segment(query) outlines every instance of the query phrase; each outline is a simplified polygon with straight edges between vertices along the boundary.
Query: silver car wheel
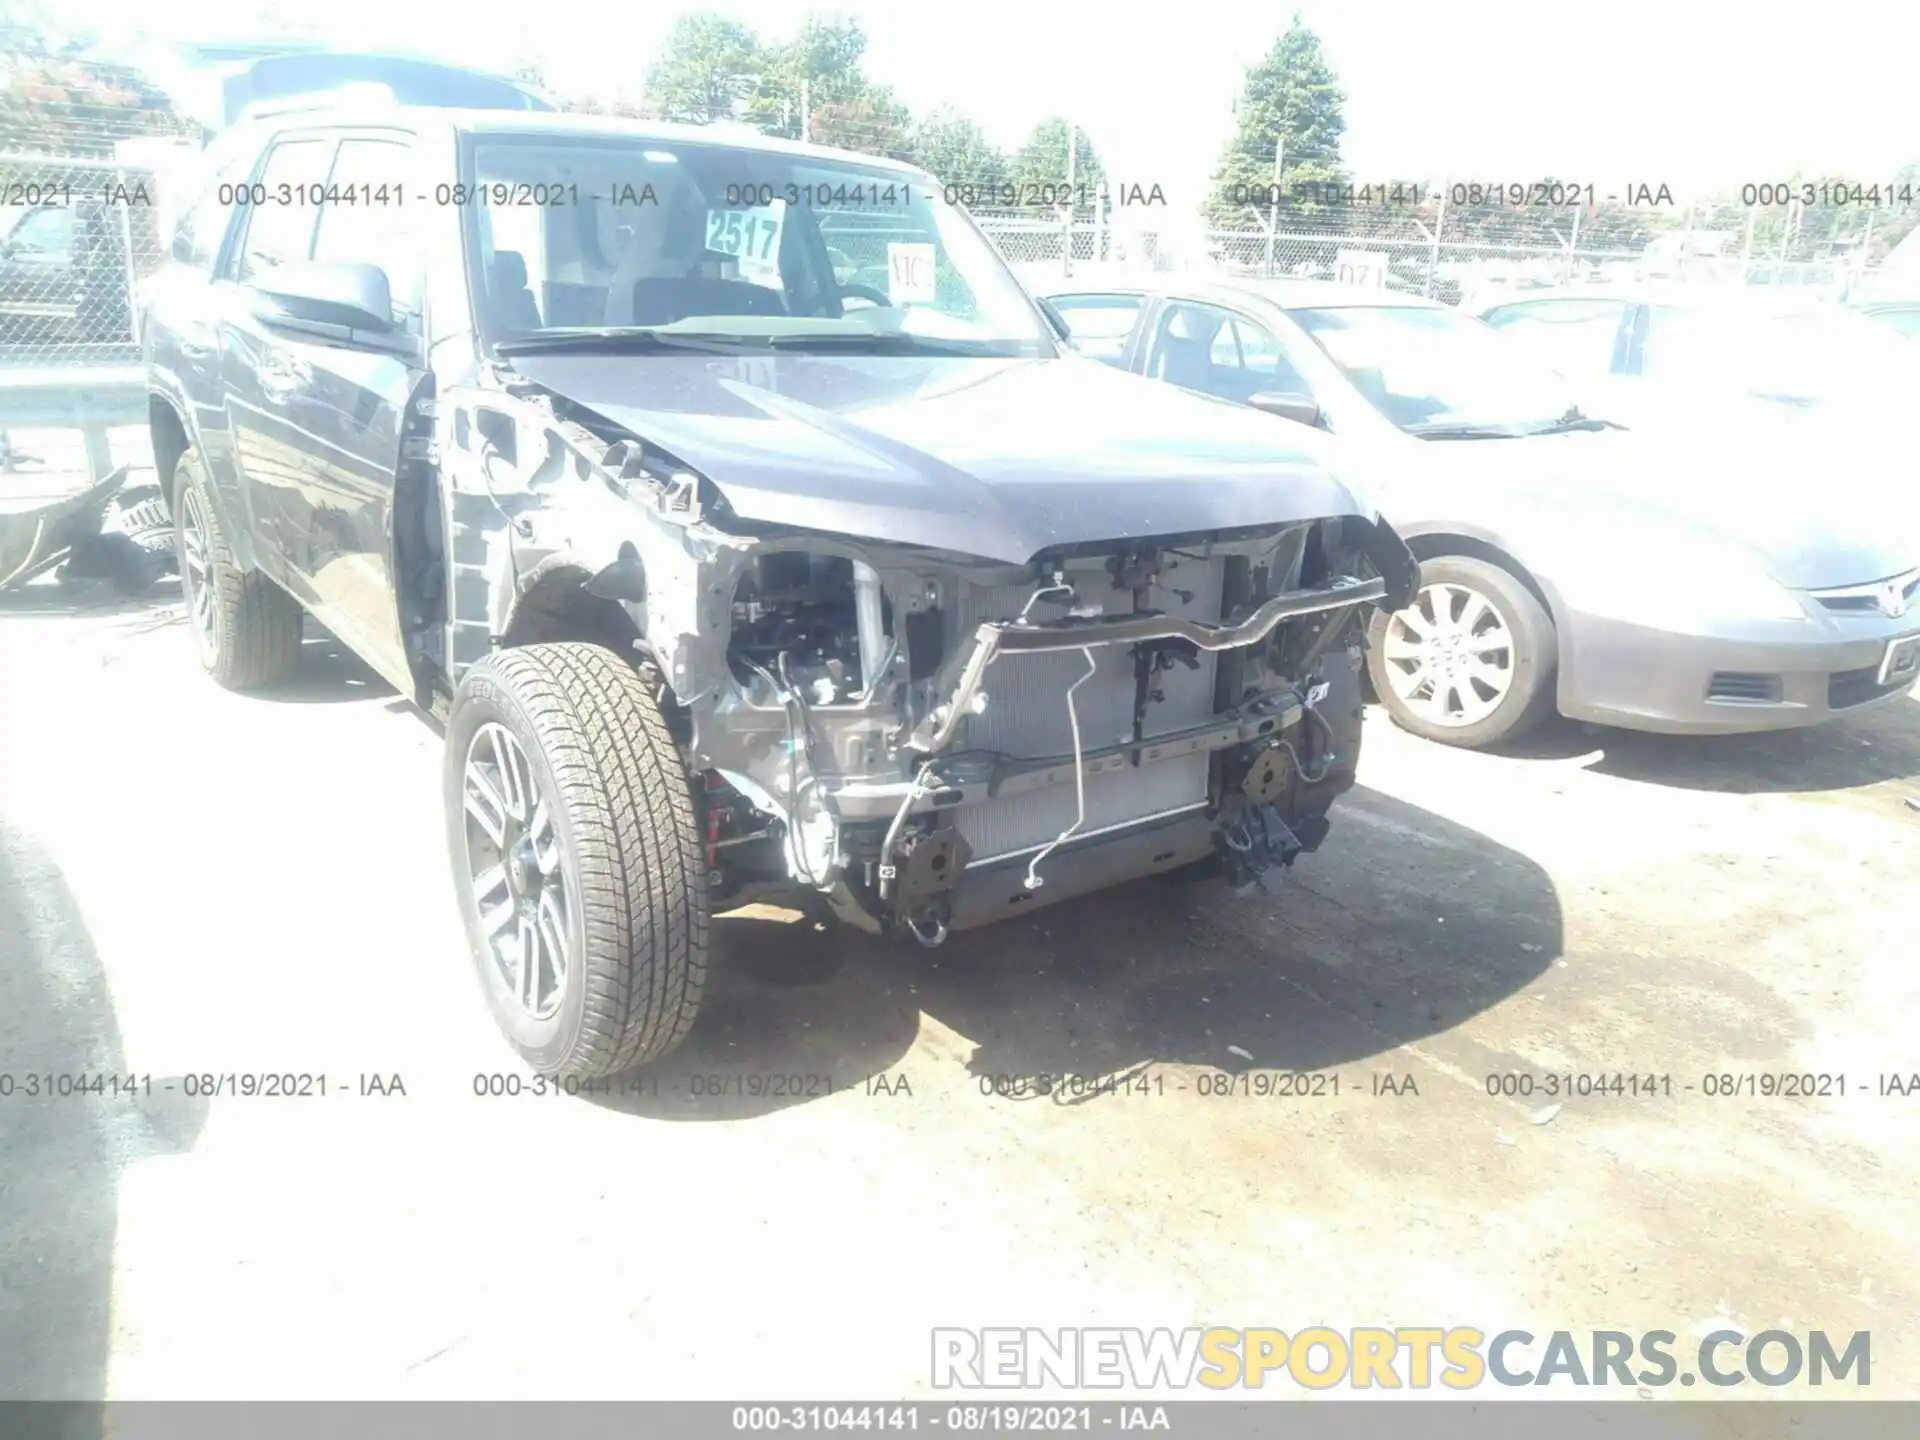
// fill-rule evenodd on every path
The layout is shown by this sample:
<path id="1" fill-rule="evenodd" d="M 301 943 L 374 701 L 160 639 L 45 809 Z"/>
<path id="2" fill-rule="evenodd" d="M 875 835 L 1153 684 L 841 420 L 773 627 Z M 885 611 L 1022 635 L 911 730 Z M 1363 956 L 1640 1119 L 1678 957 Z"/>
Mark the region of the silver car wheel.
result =
<path id="1" fill-rule="evenodd" d="M 180 570 L 184 595 L 195 635 L 204 655 L 211 661 L 217 648 L 214 590 L 207 526 L 199 497 L 191 486 L 183 486 L 180 537 Z"/>
<path id="2" fill-rule="evenodd" d="M 1438 583 L 1422 587 L 1410 607 L 1391 616 L 1383 641 L 1384 671 L 1398 701 L 1410 712 L 1437 726 L 1466 727 L 1486 719 L 1503 703 L 1513 686 L 1515 661 L 1514 642 L 1506 620 L 1485 595 L 1458 583 Z"/>
<path id="3" fill-rule="evenodd" d="M 570 912 L 566 870 L 551 808 L 539 790 L 529 757 L 511 731 L 498 722 L 487 722 L 476 730 L 465 757 L 462 786 L 467 873 L 484 943 L 502 984 L 530 1019 L 548 1020 L 560 1010 L 572 966 L 569 946 Z"/>

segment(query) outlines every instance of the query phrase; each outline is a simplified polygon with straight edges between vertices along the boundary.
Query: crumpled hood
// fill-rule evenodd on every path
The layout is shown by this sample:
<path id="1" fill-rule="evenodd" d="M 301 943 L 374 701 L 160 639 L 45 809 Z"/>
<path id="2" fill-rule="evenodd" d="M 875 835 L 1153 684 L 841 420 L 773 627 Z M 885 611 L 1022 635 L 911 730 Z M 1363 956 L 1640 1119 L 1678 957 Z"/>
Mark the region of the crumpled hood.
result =
<path id="1" fill-rule="evenodd" d="M 1075 357 L 1051 360 L 785 355 L 735 357 L 556 355 L 515 355 L 513 371 L 635 433 L 711 479 L 739 517 L 1022 564 L 1047 547 L 1281 524 L 1342 514 L 1375 515 L 1373 503 L 1314 457 L 1325 452 L 1302 426 L 1299 445 L 1273 418 Z"/>
<path id="2" fill-rule="evenodd" d="M 1752 549 L 1776 580 L 1791 587 L 1813 589 L 1854 585 L 1894 575 L 1920 565 L 1920 474 L 1890 433 L 1757 406 L 1731 405 L 1723 412 L 1676 417 L 1675 422 L 1622 431 L 1575 432 L 1510 441 L 1424 442 L 1440 467 L 1477 467 L 1504 486 L 1523 487 L 1533 501 L 1550 502 L 1570 527 L 1588 520 L 1664 526 L 1682 533 L 1706 530 Z"/>

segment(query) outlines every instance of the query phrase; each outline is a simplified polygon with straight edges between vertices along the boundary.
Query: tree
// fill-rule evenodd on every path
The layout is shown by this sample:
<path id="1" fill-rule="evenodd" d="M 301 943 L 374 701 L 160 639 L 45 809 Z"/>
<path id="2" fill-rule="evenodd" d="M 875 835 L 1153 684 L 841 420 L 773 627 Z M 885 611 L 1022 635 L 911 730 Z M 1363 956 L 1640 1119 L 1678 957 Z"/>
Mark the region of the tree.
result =
<path id="1" fill-rule="evenodd" d="M 1008 157 L 994 145 L 976 123 L 951 109 L 941 109 L 924 118 L 911 135 L 909 160 L 936 175 L 943 183 L 997 186 L 1006 180 L 1010 171 Z"/>
<path id="2" fill-rule="evenodd" d="M 753 122 L 771 133 L 799 139 L 804 112 L 806 137 L 814 142 L 903 159 L 910 151 L 911 114 L 888 87 L 875 84 L 861 69 L 868 39 L 858 22 L 842 16 L 808 15 L 795 39 L 767 49 L 764 78 L 752 97 L 748 113 Z"/>
<path id="3" fill-rule="evenodd" d="M 896 100 L 888 87 L 870 86 L 856 94 L 811 107 L 809 115 L 809 137 L 813 142 L 903 160 L 910 158 L 912 117 L 908 108 Z"/>
<path id="4" fill-rule="evenodd" d="M 754 101 L 768 71 L 768 58 L 757 36 L 744 25 L 712 13 L 700 12 L 677 19 L 646 77 L 647 108 L 656 118 L 698 124 L 732 117 L 736 101 Z"/>
<path id="5" fill-rule="evenodd" d="M 1065 187 L 1069 181 L 1068 136 L 1070 128 L 1074 138 L 1073 149 L 1072 180 L 1075 190 L 1072 199 L 1077 205 L 1081 191 L 1096 192 L 1106 182 L 1104 168 L 1087 133 L 1060 117 L 1051 117 L 1039 123 L 1011 160 L 1008 178 L 1019 190 L 1022 203 L 1028 200 L 1029 187 Z"/>
<path id="6" fill-rule="evenodd" d="M 1236 132 L 1226 147 L 1214 175 L 1207 211 L 1211 224 L 1234 224 L 1245 218 L 1250 196 L 1263 208 L 1269 188 L 1275 183 L 1276 148 L 1284 141 L 1281 181 L 1283 198 L 1295 209 L 1313 209 L 1311 198 L 1293 199 L 1295 188 L 1316 183 L 1341 183 L 1344 175 L 1341 159 L 1345 95 L 1323 54 L 1318 36 L 1304 25 L 1296 11 L 1289 26 L 1265 58 L 1248 69 L 1237 108 Z"/>

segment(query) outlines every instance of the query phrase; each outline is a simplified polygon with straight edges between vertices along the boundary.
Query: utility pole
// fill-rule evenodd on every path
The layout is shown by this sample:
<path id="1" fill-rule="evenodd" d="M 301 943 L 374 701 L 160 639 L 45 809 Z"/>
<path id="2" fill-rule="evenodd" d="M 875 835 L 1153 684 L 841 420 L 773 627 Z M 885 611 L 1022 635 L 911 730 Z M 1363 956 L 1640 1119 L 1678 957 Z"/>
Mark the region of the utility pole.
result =
<path id="1" fill-rule="evenodd" d="M 803 76 L 800 83 L 800 141 L 805 142 L 810 141 L 810 81 Z"/>
<path id="2" fill-rule="evenodd" d="M 1067 155 L 1065 213 L 1063 232 L 1063 275 L 1071 275 L 1072 271 L 1075 208 L 1074 203 L 1074 190 L 1076 175 L 1077 126 L 1069 119 L 1066 134 Z"/>
<path id="3" fill-rule="evenodd" d="M 1786 217 L 1782 226 L 1772 282 L 1775 287 L 1781 285 L 1791 238 L 1796 238 L 1800 213 L 1800 206 L 1797 197 L 1789 200 Z"/>
<path id="4" fill-rule="evenodd" d="M 1284 152 L 1284 135 L 1276 136 L 1273 189 L 1270 199 L 1269 223 L 1266 250 L 1265 275 L 1270 278 L 1274 275 L 1276 258 L 1276 241 L 1280 206 L 1281 182 Z"/>
<path id="5" fill-rule="evenodd" d="M 1864 230 L 1854 254 L 1854 261 L 1842 298 L 1849 298 L 1857 286 L 1864 291 L 1871 258 L 1871 251 L 1875 213 L 1870 207 L 1867 211 Z"/>

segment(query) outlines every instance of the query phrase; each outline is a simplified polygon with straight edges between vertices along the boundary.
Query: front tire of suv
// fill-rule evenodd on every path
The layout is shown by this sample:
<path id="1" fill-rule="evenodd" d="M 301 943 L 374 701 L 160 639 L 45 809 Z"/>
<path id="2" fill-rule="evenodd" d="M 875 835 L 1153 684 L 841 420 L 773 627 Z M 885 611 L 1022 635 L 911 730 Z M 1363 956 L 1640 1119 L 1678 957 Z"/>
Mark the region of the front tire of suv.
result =
<path id="1" fill-rule="evenodd" d="M 696 1016 L 708 974 L 708 910 L 705 863 L 689 779 L 658 703 L 642 676 L 607 648 L 564 642 L 505 650 L 474 666 L 461 680 L 448 719 L 444 784 L 449 850 L 469 941 L 490 1010 L 511 1045 L 540 1074 L 581 1079 L 614 1075 L 665 1056 L 684 1040 Z"/>
<path id="2" fill-rule="evenodd" d="M 191 447 L 177 461 L 175 540 L 183 598 L 203 667 L 222 686 L 237 692 L 267 687 L 288 679 L 298 663 L 303 613 L 296 601 L 261 572 L 239 569 L 208 491 L 204 461 Z"/>

